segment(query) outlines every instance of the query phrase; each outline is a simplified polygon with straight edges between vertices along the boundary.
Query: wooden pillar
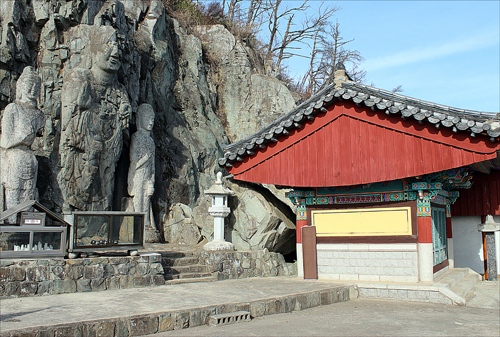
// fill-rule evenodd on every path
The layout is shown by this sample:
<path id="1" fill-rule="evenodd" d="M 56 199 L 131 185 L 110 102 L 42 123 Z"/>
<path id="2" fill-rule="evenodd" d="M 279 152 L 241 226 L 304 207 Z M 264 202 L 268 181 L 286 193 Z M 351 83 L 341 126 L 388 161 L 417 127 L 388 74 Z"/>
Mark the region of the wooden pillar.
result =
<path id="1" fill-rule="evenodd" d="M 487 248 L 486 241 L 486 233 L 484 232 L 482 232 L 482 242 L 483 252 L 484 270 L 484 279 L 487 280 L 488 280 L 488 276 L 487 257 L 487 253 L 486 246 Z M 485 223 L 486 219 L 486 215 L 482 215 L 481 218 L 481 223 Z"/>
<path id="2" fill-rule="evenodd" d="M 419 280 L 425 282 L 429 282 L 433 281 L 433 258 L 432 223 L 430 204 L 430 200 L 417 200 L 417 216 L 418 238 L 418 252 Z"/>
<path id="3" fill-rule="evenodd" d="M 306 204 L 300 204 L 297 206 L 296 217 L 296 245 L 297 267 L 297 271 L 298 277 L 304 277 L 304 261 L 303 256 L 302 233 L 302 228 L 307 225 L 307 219 Z M 300 198 L 296 202 L 300 203 Z"/>

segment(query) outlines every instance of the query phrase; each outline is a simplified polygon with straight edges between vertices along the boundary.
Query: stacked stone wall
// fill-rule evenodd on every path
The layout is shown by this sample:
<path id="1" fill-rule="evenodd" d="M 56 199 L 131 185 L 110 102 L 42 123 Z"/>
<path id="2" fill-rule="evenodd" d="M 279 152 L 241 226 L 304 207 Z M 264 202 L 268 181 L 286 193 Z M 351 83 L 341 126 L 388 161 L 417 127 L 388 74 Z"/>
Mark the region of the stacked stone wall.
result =
<path id="1" fill-rule="evenodd" d="M 5 260 L 0 260 L 0 296 L 34 296 L 41 295 L 122 289 L 138 287 L 154 286 L 164 284 L 163 268 L 161 264 L 161 254 L 150 254 L 149 255 L 137 256 L 84 258 L 71 260 L 61 259 L 29 259 L 19 260 L 15 259 Z"/>
<path id="2" fill-rule="evenodd" d="M 253 277 L 288 276 L 293 276 L 297 275 L 297 268 L 295 263 L 287 263 L 282 254 L 270 252 L 266 249 L 259 251 L 249 251 L 245 252 L 233 251 L 228 251 L 200 252 L 200 262 L 210 266 L 212 272 L 217 274 L 219 280 Z"/>
<path id="3" fill-rule="evenodd" d="M 135 256 L 82 258 L 76 259 L 6 259 L 0 260 L 0 296 L 28 296 L 123 289 L 132 288 L 165 285 L 164 270 L 161 262 L 162 256 L 158 253 L 148 253 L 147 255 Z M 192 254 L 198 257 L 199 264 L 207 266 L 208 271 L 214 275 L 220 280 L 254 277 L 289 276 L 297 276 L 297 268 L 295 263 L 287 263 L 281 254 L 265 250 L 259 251 L 240 252 L 236 251 L 218 251 L 212 252 L 200 251 Z"/>

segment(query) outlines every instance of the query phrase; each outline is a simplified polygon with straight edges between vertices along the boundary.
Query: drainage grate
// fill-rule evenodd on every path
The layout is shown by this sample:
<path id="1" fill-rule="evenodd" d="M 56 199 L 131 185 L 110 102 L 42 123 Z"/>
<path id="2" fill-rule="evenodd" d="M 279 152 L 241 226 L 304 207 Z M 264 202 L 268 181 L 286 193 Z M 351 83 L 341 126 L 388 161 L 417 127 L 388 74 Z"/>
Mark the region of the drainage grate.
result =
<path id="1" fill-rule="evenodd" d="M 230 324 L 240 322 L 246 321 L 250 321 L 251 319 L 250 312 L 246 311 L 236 311 L 238 312 L 234 312 L 225 314 L 219 314 L 210 316 L 209 325 L 214 326 Z"/>

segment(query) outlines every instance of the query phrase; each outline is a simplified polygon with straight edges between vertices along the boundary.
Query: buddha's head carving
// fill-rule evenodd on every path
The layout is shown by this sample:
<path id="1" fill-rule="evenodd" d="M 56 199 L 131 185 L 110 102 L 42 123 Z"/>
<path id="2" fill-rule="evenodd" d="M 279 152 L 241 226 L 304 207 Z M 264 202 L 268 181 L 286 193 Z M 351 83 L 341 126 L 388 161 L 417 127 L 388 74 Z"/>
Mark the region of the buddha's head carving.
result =
<path id="1" fill-rule="evenodd" d="M 154 125 L 155 115 L 154 111 L 151 105 L 149 104 L 141 104 L 138 109 L 138 116 L 137 127 L 138 129 L 142 129 L 146 131 L 151 131 Z"/>
<path id="2" fill-rule="evenodd" d="M 36 102 L 36 101 L 40 94 L 41 84 L 41 79 L 32 66 L 28 66 L 24 68 L 24 69 L 16 84 L 16 100 L 20 102 Z"/>
<path id="3" fill-rule="evenodd" d="M 104 26 L 103 29 L 98 29 L 93 35 L 92 40 L 94 54 L 93 57 L 93 69 L 97 68 L 108 73 L 114 74 L 117 73 L 121 65 L 121 51 L 118 44 L 116 32 L 110 27 Z"/>

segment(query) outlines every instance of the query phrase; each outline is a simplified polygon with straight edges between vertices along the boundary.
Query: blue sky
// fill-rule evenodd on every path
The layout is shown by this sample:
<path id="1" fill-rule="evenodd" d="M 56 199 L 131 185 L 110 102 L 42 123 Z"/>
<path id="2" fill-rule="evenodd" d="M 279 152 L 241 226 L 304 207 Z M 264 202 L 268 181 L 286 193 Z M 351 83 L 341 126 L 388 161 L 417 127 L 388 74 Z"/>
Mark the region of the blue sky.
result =
<path id="1" fill-rule="evenodd" d="M 336 5 L 341 8 L 336 14 L 344 40 L 355 39 L 348 46 L 359 51 L 365 60 L 360 66 L 367 71 L 366 84 L 374 83 L 376 87 L 390 90 L 402 84 L 402 94 L 424 100 L 454 107 L 489 112 L 500 112 L 500 1 L 326 1 L 325 4 Z M 290 75 L 300 74 L 307 68 L 298 57 L 289 61 L 288 66 Z M 310 5 L 317 8 L 321 5 L 321 1 L 311 1 Z M 288 1 L 289 5 L 297 5 L 296 1 Z"/>

